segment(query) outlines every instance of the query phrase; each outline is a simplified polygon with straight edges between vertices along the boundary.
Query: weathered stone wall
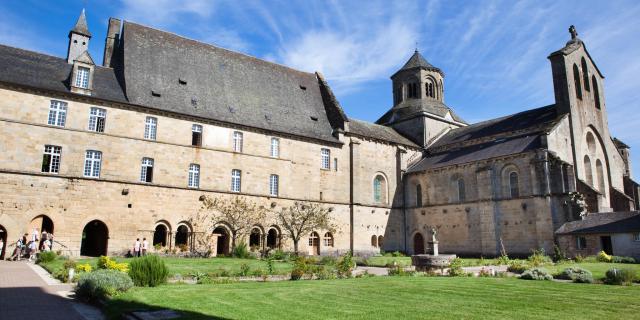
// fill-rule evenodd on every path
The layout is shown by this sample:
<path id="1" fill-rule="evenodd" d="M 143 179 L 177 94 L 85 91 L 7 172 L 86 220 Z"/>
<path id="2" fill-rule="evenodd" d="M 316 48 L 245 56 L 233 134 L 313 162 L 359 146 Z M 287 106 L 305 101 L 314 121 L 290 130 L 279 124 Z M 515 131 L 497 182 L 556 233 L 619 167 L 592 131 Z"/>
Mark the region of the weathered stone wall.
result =
<path id="1" fill-rule="evenodd" d="M 583 257 L 595 255 L 603 250 L 601 239 L 602 236 L 611 236 L 613 255 L 620 256 L 625 256 L 632 257 L 639 261 L 640 257 L 640 241 L 634 241 L 634 234 L 630 233 L 618 233 L 616 234 L 566 234 L 558 235 L 558 242 L 560 247 L 564 250 L 569 257 L 574 257 L 578 255 Z M 577 244 L 577 237 L 584 237 L 586 241 L 586 247 L 582 249 L 578 249 Z"/>

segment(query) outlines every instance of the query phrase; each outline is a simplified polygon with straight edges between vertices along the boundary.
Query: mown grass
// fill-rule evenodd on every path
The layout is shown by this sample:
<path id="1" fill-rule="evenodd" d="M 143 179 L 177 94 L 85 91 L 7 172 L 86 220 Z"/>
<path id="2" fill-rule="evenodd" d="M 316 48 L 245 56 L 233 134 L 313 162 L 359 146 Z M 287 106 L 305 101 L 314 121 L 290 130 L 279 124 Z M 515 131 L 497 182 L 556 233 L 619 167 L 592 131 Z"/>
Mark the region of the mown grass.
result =
<path id="1" fill-rule="evenodd" d="M 167 308 L 183 312 L 184 319 L 424 319 L 625 319 L 640 318 L 640 286 L 616 286 L 562 283 L 547 281 L 528 281 L 511 278 L 384 277 L 358 279 L 315 281 L 290 281 L 259 283 L 242 283 L 207 285 L 167 285 L 155 288 L 136 288 L 108 302 L 106 309 L 109 318 L 117 318 L 124 312 L 133 310 Z"/>
<path id="2" fill-rule="evenodd" d="M 215 273 L 220 274 L 223 270 L 232 275 L 240 272 L 243 264 L 248 265 L 251 271 L 259 270 L 268 271 L 266 260 L 248 259 L 226 258 L 210 258 L 206 259 L 200 258 L 172 258 L 166 257 L 161 259 L 166 263 L 169 270 L 170 275 L 174 275 L 179 274 L 183 276 L 188 276 L 193 273 Z M 273 274 L 289 274 L 292 268 L 292 264 L 288 262 L 282 262 L 276 261 L 274 264 L 274 270 Z M 51 262 L 41 264 L 44 268 L 52 274 L 63 268 L 64 259 L 57 259 Z M 95 270 L 98 258 L 76 259 L 76 263 L 90 263 Z M 126 262 L 131 259 L 119 258 L 113 258 L 118 262 Z"/>

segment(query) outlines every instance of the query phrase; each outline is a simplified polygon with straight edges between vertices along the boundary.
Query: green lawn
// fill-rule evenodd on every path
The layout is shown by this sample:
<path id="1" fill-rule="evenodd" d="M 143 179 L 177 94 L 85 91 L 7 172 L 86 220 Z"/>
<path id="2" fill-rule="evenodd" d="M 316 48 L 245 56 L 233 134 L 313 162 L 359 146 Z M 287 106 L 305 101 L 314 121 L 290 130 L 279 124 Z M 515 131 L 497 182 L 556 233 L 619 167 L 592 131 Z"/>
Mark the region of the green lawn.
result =
<path id="1" fill-rule="evenodd" d="M 179 274 L 183 276 L 187 276 L 192 273 L 198 272 L 207 273 L 215 273 L 220 274 L 222 270 L 226 270 L 228 273 L 233 274 L 240 272 L 242 264 L 247 264 L 251 271 L 260 270 L 267 271 L 267 262 L 263 260 L 251 259 L 223 258 L 210 258 L 206 259 L 198 258 L 165 258 L 162 259 L 166 264 L 171 275 Z M 292 268 L 292 264 L 287 262 L 274 262 L 274 274 L 289 274 Z M 64 260 L 60 259 L 56 259 L 55 261 L 41 265 L 51 273 L 63 268 Z M 95 269 L 98 258 L 90 258 L 88 259 L 81 259 L 75 260 L 79 263 L 90 263 Z M 119 262 L 126 262 L 132 260 L 132 258 L 114 258 Z"/>
<path id="2" fill-rule="evenodd" d="M 117 318 L 122 312 L 145 309 L 166 308 L 182 311 L 186 319 L 424 319 L 602 319 L 640 319 L 640 286 L 617 286 L 563 283 L 547 281 L 529 281 L 512 278 L 457 278 L 435 277 L 375 277 L 358 279 L 315 281 L 292 281 L 203 285 L 166 285 L 154 288 L 136 288 L 108 302 L 106 310 L 109 318 Z"/>
<path id="3" fill-rule="evenodd" d="M 579 267 L 591 271 L 593 275 L 594 279 L 600 279 L 605 277 L 606 271 L 613 268 L 624 269 L 629 269 L 636 270 L 636 271 L 640 277 L 640 264 L 627 264 L 605 263 L 590 263 L 585 262 L 581 263 L 566 263 L 555 265 L 542 267 L 548 270 L 553 274 L 554 273 L 560 272 L 566 268 L 573 267 Z"/>

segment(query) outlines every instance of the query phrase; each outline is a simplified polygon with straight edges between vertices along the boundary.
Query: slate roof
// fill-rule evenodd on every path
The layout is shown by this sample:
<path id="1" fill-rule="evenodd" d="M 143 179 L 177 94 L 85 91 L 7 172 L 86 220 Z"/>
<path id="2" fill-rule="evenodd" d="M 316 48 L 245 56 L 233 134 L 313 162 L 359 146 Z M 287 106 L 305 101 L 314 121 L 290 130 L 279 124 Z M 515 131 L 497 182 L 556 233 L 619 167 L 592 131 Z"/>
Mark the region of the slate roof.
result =
<path id="1" fill-rule="evenodd" d="M 562 117 L 557 112 L 555 105 L 551 105 L 538 108 L 499 118 L 477 123 L 467 126 L 454 129 L 450 131 L 429 147 L 434 148 L 465 141 L 473 140 L 513 131 L 529 129 L 535 127 L 540 127 L 547 128 L 556 124 Z"/>
<path id="2" fill-rule="evenodd" d="M 408 70 L 416 68 L 423 68 L 429 70 L 435 71 L 443 74 L 441 70 L 431 64 L 416 50 L 414 53 L 401 69 L 399 69 L 397 73 L 401 71 Z"/>
<path id="3" fill-rule="evenodd" d="M 327 117 L 317 78 L 315 74 L 300 71 L 245 55 L 130 22 L 124 22 L 123 33 L 124 53 L 124 72 L 127 96 L 132 103 L 149 106 L 163 110 L 209 118 L 231 123 L 281 132 L 333 142 L 339 142 L 332 134 L 333 129 Z M 152 91 L 161 96 L 153 96 Z"/>
<path id="4" fill-rule="evenodd" d="M 623 233 L 640 232 L 640 213 L 636 211 L 634 212 L 610 212 L 596 213 L 587 215 L 585 219 L 566 223 L 555 232 L 558 234 L 588 234 L 603 233 L 607 234 L 618 233 Z"/>
<path id="5" fill-rule="evenodd" d="M 0 45 L 0 82 L 14 84 L 66 93 L 69 93 L 69 79 L 73 65 L 67 63 L 66 59 L 51 56 L 43 54 L 11 47 Z M 92 96 L 97 98 L 109 100 L 117 102 L 127 102 L 123 91 L 118 82 L 112 69 L 95 66 L 94 72 L 93 89 Z"/>
<path id="6" fill-rule="evenodd" d="M 400 144 L 417 148 L 419 147 L 417 145 L 398 133 L 393 128 L 363 121 L 354 119 L 351 119 L 349 123 L 349 128 L 348 132 L 361 136 Z"/>
<path id="7" fill-rule="evenodd" d="M 450 150 L 435 154 L 429 154 L 407 170 L 410 173 L 423 171 L 431 169 L 467 163 L 482 160 L 516 154 L 536 149 L 541 147 L 541 141 L 539 135 L 524 136 L 497 140 L 480 144 L 476 144 L 454 150 Z"/>
<path id="8" fill-rule="evenodd" d="M 440 117 L 444 117 L 449 113 L 454 121 L 466 124 L 466 122 L 461 118 L 449 107 L 437 100 L 433 99 L 407 99 L 392 108 L 379 119 L 375 122 L 378 124 L 389 124 L 409 119 L 415 116 L 425 113 L 436 115 Z"/>
<path id="9" fill-rule="evenodd" d="M 76 23 L 72 29 L 71 28 L 71 32 L 74 32 L 79 34 L 84 35 L 90 38 L 92 36 L 88 29 L 88 27 L 86 19 L 85 10 L 83 9 Z"/>

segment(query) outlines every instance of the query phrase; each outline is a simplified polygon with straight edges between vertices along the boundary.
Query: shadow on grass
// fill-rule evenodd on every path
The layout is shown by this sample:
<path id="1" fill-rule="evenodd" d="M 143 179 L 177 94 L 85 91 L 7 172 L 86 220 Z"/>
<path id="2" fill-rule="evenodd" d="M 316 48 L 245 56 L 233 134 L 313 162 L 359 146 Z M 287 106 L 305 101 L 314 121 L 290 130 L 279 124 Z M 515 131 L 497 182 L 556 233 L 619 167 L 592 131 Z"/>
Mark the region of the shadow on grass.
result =
<path id="1" fill-rule="evenodd" d="M 210 315 L 206 315 L 201 313 L 190 311 L 169 308 L 151 305 L 135 301 L 114 299 L 109 301 L 104 309 L 107 319 L 115 320 L 118 319 L 125 319 L 125 315 L 132 312 L 168 310 L 176 312 L 181 316 L 173 319 L 208 319 L 212 320 L 217 319 L 221 320 L 230 319 Z"/>

